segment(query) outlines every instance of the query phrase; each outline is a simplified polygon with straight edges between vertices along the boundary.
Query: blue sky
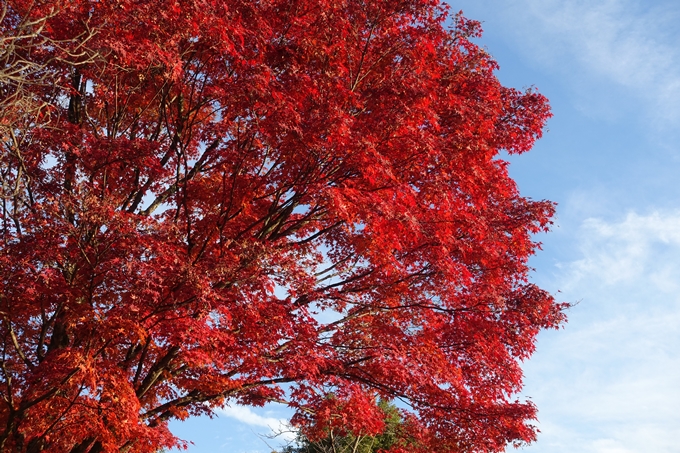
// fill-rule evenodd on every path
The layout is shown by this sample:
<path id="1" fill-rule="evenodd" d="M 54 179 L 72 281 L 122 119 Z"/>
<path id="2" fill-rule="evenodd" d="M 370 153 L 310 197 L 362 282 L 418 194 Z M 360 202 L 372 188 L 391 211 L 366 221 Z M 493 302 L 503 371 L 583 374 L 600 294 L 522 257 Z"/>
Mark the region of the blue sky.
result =
<path id="1" fill-rule="evenodd" d="M 541 334 L 535 356 L 525 364 L 525 393 L 539 406 L 539 441 L 523 450 L 529 453 L 670 453 L 679 451 L 680 409 L 680 1 L 620 0 L 464 0 L 450 3 L 453 11 L 462 10 L 468 18 L 483 21 L 485 35 L 478 43 L 486 48 L 502 66 L 498 75 L 504 84 L 520 88 L 534 85 L 550 99 L 554 115 L 545 136 L 530 153 L 512 158 L 511 172 L 525 195 L 538 199 L 546 198 L 560 203 L 553 232 L 540 238 L 544 248 L 533 261 L 535 282 L 556 294 L 561 301 L 577 302 L 564 329 Z M 231 407 L 214 419 L 201 418 L 170 425 L 176 434 L 195 443 L 188 452 L 269 453 L 277 442 L 265 438 L 271 428 L 280 429 L 288 414 L 283 406 L 255 409 Z"/>

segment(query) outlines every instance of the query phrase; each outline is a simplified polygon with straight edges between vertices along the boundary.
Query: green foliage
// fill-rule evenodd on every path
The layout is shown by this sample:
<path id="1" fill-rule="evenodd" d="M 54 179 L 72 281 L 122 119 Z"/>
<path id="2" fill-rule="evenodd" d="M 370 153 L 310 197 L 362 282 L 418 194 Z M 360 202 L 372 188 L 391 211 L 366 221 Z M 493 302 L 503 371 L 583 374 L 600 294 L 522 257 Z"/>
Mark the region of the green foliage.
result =
<path id="1" fill-rule="evenodd" d="M 392 403 L 385 401 L 380 401 L 378 405 L 385 415 L 385 429 L 381 434 L 373 436 L 359 434 L 337 435 L 330 429 L 326 437 L 317 441 L 312 441 L 302 434 L 298 435 L 296 445 L 290 445 L 284 448 L 281 453 L 373 453 L 388 450 L 403 439 L 403 420 L 397 407 Z"/>

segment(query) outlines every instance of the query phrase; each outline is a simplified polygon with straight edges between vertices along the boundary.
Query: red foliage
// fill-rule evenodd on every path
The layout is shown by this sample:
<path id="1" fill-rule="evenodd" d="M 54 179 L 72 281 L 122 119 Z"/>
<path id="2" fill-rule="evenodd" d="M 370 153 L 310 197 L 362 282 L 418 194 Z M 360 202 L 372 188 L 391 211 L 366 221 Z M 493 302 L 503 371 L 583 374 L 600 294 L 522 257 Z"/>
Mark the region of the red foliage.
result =
<path id="1" fill-rule="evenodd" d="M 548 228 L 554 204 L 521 197 L 498 152 L 527 152 L 551 114 L 544 96 L 503 87 L 494 75 L 497 63 L 468 39 L 480 34 L 479 24 L 455 15 L 455 28 L 448 30 L 446 10 L 438 0 L 111 0 L 8 0 L 3 34 L 25 18 L 48 18 L 37 41 L 20 49 L 59 83 L 34 83 L 25 89 L 46 105 L 40 121 L 17 122 L 3 140 L 0 161 L 3 189 L 0 247 L 0 297 L 2 365 L 0 376 L 0 452 L 149 452 L 179 444 L 167 429 L 167 420 L 209 412 L 226 401 L 255 405 L 282 399 L 298 410 L 295 420 L 311 434 L 332 422 L 370 434 L 382 429 L 375 398 L 406 401 L 415 450 L 498 452 L 508 443 L 534 440 L 534 405 L 511 400 L 522 384 L 520 361 L 531 355 L 538 331 L 563 322 L 562 306 L 528 281 L 527 259 L 538 247 L 530 235 Z"/>

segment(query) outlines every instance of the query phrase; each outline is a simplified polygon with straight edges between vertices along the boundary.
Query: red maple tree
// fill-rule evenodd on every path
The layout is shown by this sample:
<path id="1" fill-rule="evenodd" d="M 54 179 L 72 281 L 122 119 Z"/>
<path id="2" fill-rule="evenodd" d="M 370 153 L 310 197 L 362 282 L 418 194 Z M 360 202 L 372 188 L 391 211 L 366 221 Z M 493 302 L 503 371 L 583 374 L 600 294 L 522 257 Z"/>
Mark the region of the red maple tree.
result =
<path id="1" fill-rule="evenodd" d="M 550 115 L 546 99 L 538 93 L 503 87 L 495 77 L 496 63 L 469 39 L 480 34 L 479 24 L 448 13 L 439 0 L 5 0 L 1 36 L 17 38 L 0 55 L 29 65 L 12 75 L 27 78 L 18 85 L 0 69 L 0 93 L 18 116 L 0 116 L 2 194 L 0 252 L 0 452 L 147 452 L 182 444 L 168 431 L 168 420 L 206 413 L 226 402 L 255 405 L 282 400 L 298 411 L 292 420 L 310 437 L 322 437 L 329 426 L 360 435 L 376 434 L 385 426 L 377 399 L 400 400 L 409 440 L 394 446 L 394 451 L 500 452 L 507 444 L 534 440 L 535 406 L 513 399 L 523 380 L 519 362 L 532 354 L 538 331 L 561 324 L 563 306 L 528 280 L 527 258 L 538 248 L 530 235 L 548 228 L 554 204 L 521 197 L 498 152 L 527 152 Z M 20 109 L 29 100 L 40 109 Z"/>

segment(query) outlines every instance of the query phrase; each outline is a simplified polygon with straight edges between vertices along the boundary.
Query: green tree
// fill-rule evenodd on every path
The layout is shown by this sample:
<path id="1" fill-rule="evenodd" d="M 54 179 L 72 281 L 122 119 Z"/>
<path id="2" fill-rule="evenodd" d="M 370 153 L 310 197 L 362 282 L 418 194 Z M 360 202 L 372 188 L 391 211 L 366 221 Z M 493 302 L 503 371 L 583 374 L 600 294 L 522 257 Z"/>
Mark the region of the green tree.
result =
<path id="1" fill-rule="evenodd" d="M 385 401 L 379 401 L 378 406 L 384 415 L 384 430 L 378 435 L 368 435 L 360 433 L 344 433 L 332 428 L 327 429 L 327 436 L 316 440 L 312 440 L 300 432 L 296 444 L 285 447 L 281 453 L 372 453 L 387 450 L 401 443 L 406 442 L 405 437 L 404 421 L 397 407 L 392 403 Z"/>

